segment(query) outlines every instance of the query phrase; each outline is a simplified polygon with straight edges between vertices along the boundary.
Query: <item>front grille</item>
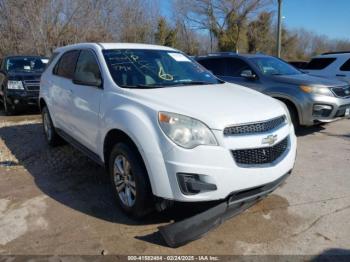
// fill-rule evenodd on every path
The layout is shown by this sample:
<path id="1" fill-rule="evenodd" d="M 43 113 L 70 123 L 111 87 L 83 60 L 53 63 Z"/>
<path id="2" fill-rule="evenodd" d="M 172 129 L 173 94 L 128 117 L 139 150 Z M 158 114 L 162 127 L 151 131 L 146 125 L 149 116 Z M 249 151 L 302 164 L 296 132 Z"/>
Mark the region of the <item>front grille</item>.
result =
<path id="1" fill-rule="evenodd" d="M 235 160 L 237 164 L 250 165 L 255 165 L 272 163 L 273 162 L 281 156 L 286 150 L 288 146 L 288 135 L 287 137 L 275 145 L 270 147 L 258 148 L 253 149 L 233 150 L 232 152 L 234 159 Z"/>
<path id="2" fill-rule="evenodd" d="M 350 86 L 344 86 L 342 87 L 334 87 L 331 89 L 334 94 L 338 97 L 350 97 Z"/>
<path id="3" fill-rule="evenodd" d="M 38 80 L 27 80 L 23 81 L 25 87 L 27 91 L 39 91 L 40 87 L 40 81 Z"/>
<path id="4" fill-rule="evenodd" d="M 276 118 L 265 121 L 234 126 L 226 127 L 224 130 L 224 135 L 233 135 L 244 134 L 261 133 L 265 132 L 270 131 L 282 125 L 285 121 L 285 116 L 281 116 Z"/>

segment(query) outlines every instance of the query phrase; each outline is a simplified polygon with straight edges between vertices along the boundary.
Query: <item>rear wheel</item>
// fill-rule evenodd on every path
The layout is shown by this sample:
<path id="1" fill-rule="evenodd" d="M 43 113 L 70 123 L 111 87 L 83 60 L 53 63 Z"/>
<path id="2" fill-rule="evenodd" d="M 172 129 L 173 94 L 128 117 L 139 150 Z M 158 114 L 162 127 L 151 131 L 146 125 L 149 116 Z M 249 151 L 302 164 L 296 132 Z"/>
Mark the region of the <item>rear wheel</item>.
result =
<path id="1" fill-rule="evenodd" d="M 124 143 L 117 143 L 113 148 L 111 153 L 109 163 L 109 171 L 111 179 L 113 191 L 120 206 L 126 213 L 137 218 L 143 217 L 151 211 L 153 206 L 153 198 L 147 172 L 138 151 L 131 145 Z"/>
<path id="2" fill-rule="evenodd" d="M 44 132 L 46 139 L 47 143 L 51 146 L 55 146 L 59 145 L 62 141 L 62 140 L 56 132 L 50 115 L 47 107 L 45 106 L 42 110 L 42 119 Z"/>

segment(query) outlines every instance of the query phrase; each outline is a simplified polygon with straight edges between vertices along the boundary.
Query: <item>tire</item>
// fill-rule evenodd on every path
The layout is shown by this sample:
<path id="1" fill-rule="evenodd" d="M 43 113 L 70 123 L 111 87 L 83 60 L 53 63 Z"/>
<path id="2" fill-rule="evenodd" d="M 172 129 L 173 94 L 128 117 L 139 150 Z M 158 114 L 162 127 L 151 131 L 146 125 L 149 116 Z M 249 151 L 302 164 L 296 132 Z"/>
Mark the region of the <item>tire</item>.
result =
<path id="1" fill-rule="evenodd" d="M 287 107 L 291 118 L 291 120 L 293 124 L 295 130 L 297 130 L 301 127 L 300 126 L 299 120 L 298 113 L 295 108 L 291 105 L 290 104 L 286 104 Z"/>
<path id="2" fill-rule="evenodd" d="M 153 201 L 153 197 L 149 181 L 147 172 L 142 159 L 137 150 L 137 149 L 130 145 L 125 143 L 117 143 L 113 148 L 109 158 L 109 173 L 110 175 L 113 193 L 116 198 L 119 205 L 125 213 L 135 218 L 141 218 L 151 212 L 154 206 Z"/>
<path id="3" fill-rule="evenodd" d="M 47 107 L 45 105 L 42 110 L 42 115 L 43 129 L 47 143 L 51 146 L 54 147 L 59 145 L 63 142 L 62 141 L 61 137 L 57 134 L 55 129 L 50 115 Z"/>
<path id="4" fill-rule="evenodd" d="M 4 111 L 6 115 L 11 115 L 15 114 L 17 110 L 16 110 L 15 106 L 12 106 L 12 107 L 8 105 L 7 100 L 5 95 L 3 98 L 3 101 Z"/>

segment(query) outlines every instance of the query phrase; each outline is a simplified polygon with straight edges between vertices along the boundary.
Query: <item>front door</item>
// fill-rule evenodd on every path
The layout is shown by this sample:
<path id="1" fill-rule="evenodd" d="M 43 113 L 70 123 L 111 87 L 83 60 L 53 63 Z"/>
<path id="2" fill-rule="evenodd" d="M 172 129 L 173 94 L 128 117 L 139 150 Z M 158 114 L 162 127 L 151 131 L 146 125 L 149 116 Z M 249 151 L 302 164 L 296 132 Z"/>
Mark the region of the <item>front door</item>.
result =
<path id="1" fill-rule="evenodd" d="M 97 58 L 92 50 L 81 50 L 76 66 L 73 82 L 71 100 L 71 110 L 70 114 L 72 115 L 71 122 L 69 123 L 71 131 L 71 135 L 79 142 L 93 152 L 97 152 L 97 140 L 99 129 L 99 120 L 100 102 L 103 94 L 101 74 Z"/>

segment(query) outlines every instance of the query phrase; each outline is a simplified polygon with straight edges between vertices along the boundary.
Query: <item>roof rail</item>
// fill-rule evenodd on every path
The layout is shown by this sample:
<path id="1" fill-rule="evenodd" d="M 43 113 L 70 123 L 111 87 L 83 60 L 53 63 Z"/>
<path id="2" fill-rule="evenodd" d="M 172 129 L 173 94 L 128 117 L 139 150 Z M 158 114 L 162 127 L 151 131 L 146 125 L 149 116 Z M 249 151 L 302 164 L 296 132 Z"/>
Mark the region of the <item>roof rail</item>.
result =
<path id="1" fill-rule="evenodd" d="M 320 54 L 322 55 L 335 54 L 350 53 L 350 51 L 335 51 L 333 52 L 327 52 Z"/>

